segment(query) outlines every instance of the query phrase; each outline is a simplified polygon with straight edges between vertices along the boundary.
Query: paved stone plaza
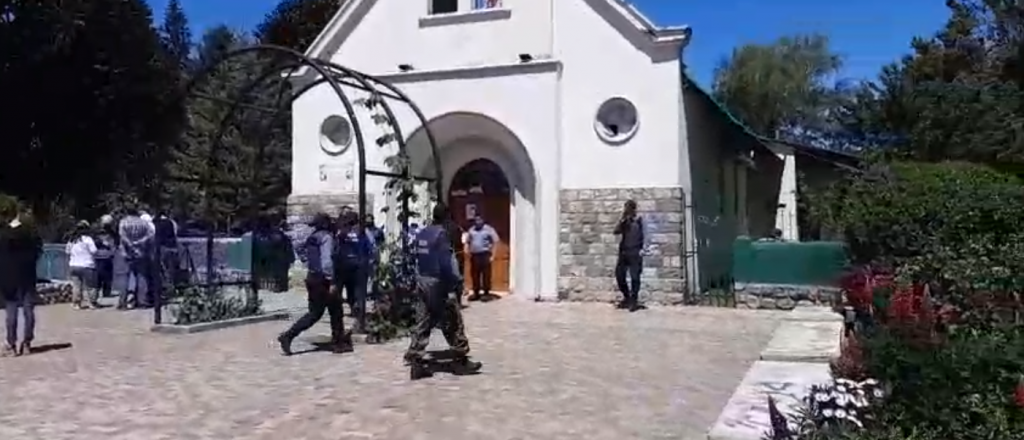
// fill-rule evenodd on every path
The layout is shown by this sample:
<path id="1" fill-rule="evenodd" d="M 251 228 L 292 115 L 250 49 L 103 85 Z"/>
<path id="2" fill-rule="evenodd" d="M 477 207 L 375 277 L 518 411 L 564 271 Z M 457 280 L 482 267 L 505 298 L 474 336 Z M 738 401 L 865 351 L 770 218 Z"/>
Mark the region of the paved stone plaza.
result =
<path id="1" fill-rule="evenodd" d="M 0 439 L 151 440 L 414 439 L 589 439 L 703 439 L 747 369 L 755 362 L 783 315 L 778 312 L 704 308 L 655 308 L 630 315 L 603 304 L 540 304 L 512 298 L 494 303 L 475 305 L 465 313 L 476 359 L 485 363 L 484 375 L 456 377 L 444 374 L 412 383 L 400 361 L 405 341 L 379 346 L 358 346 L 355 354 L 339 355 L 317 352 L 284 358 L 270 342 L 285 323 L 267 323 L 192 335 L 174 336 L 150 333 L 146 312 L 73 311 L 66 305 L 39 308 L 39 344 L 72 343 L 73 347 L 20 358 L 0 358 Z M 433 347 L 443 348 L 443 340 L 436 333 Z M 324 335 L 325 326 L 310 332 Z"/>

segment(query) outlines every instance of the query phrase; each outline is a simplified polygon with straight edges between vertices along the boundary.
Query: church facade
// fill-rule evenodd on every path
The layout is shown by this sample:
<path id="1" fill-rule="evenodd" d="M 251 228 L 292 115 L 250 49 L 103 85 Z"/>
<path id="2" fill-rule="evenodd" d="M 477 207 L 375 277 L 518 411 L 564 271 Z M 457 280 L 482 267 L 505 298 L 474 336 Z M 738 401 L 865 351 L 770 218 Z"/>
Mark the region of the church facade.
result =
<path id="1" fill-rule="evenodd" d="M 479 212 L 504 239 L 494 261 L 494 288 L 533 299 L 608 300 L 617 296 L 613 275 L 617 242 L 612 230 L 626 199 L 636 200 L 647 223 L 649 254 L 645 259 L 643 294 L 648 302 L 679 303 L 708 286 L 722 272 L 733 237 L 746 231 L 763 210 L 768 224 L 774 224 L 775 195 L 753 196 L 747 193 L 758 184 L 754 169 L 759 161 L 778 160 L 686 77 L 682 56 L 693 35 L 688 27 L 658 27 L 622 0 L 347 0 L 306 54 L 374 75 L 398 87 L 423 110 L 440 152 L 443 194 L 461 223 Z M 334 93 L 325 84 L 293 102 L 292 214 L 354 204 L 358 188 L 351 125 Z M 422 125 L 410 108 L 393 105 L 416 175 L 433 178 L 433 160 Z M 364 191 L 379 220 L 387 216 L 382 208 L 394 203 L 383 178 L 369 177 Z M 376 147 L 376 133 L 365 133 L 367 168 L 382 170 L 393 146 Z M 292 79 L 299 83 L 313 80 L 311 71 Z M 368 117 L 359 127 L 376 127 Z"/>

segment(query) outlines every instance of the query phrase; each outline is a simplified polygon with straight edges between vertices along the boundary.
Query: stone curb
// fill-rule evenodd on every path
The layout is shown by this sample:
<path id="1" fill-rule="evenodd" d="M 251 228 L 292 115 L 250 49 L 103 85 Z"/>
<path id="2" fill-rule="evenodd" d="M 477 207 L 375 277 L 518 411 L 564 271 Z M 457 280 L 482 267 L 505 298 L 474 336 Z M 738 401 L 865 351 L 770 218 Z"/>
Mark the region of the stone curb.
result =
<path id="1" fill-rule="evenodd" d="M 193 324 L 188 325 L 166 324 L 157 324 L 152 326 L 150 330 L 155 333 L 172 334 L 190 334 L 216 330 L 246 325 L 272 321 L 278 321 L 290 319 L 292 314 L 286 311 L 277 311 L 258 315 L 242 317 L 219 321 Z"/>

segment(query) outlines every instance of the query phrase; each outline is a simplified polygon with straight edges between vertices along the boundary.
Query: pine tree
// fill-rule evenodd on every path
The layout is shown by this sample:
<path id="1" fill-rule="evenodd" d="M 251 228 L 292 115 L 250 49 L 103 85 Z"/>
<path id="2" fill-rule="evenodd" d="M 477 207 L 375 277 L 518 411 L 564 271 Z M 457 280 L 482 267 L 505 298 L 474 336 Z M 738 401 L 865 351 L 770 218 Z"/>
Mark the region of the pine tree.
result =
<path id="1" fill-rule="evenodd" d="M 192 36 L 187 17 L 181 5 L 179 0 L 170 0 L 165 11 L 163 22 L 160 28 L 161 40 L 164 49 L 172 60 L 178 65 L 183 72 L 189 72 L 193 64 L 191 55 L 192 43 Z"/>

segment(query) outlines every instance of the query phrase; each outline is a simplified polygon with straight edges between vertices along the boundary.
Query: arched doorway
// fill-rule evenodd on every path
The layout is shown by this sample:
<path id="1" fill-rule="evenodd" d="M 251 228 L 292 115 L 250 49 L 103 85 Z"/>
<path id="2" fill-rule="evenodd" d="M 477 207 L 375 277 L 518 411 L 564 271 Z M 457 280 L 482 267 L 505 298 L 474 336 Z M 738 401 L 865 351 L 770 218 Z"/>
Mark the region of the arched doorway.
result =
<path id="1" fill-rule="evenodd" d="M 510 255 L 509 243 L 511 228 L 511 220 L 512 190 L 504 171 L 493 161 L 486 159 L 475 159 L 462 166 L 454 175 L 448 191 L 448 200 L 455 220 L 464 231 L 473 226 L 474 216 L 480 214 L 488 224 L 492 226 L 500 237 L 500 241 L 495 248 L 491 271 L 492 293 L 503 295 L 509 291 Z M 462 253 L 462 262 L 467 278 L 466 289 L 470 290 L 471 286 L 468 277 L 472 269 L 468 253 Z"/>

